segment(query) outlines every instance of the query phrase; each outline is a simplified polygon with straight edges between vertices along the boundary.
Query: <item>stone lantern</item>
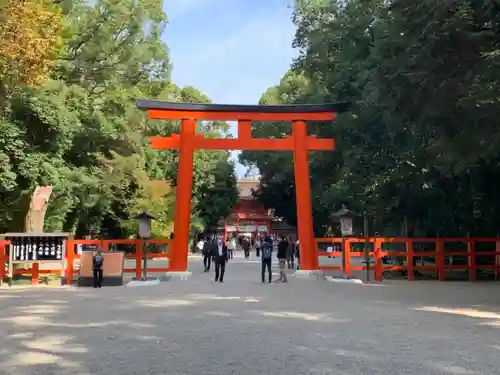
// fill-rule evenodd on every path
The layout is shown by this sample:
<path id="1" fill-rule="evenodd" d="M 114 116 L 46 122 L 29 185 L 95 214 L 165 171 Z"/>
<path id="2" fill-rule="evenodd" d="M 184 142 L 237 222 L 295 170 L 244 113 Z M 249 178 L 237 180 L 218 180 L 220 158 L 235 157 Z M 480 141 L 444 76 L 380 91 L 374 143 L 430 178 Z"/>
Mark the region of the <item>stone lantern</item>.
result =
<path id="1" fill-rule="evenodd" d="M 138 224 L 138 235 L 142 240 L 143 271 L 143 280 L 147 280 L 147 256 L 148 258 L 147 251 L 148 245 L 146 240 L 151 237 L 151 225 L 152 221 L 157 219 L 153 215 L 146 211 L 143 211 L 134 217 Z"/>
<path id="2" fill-rule="evenodd" d="M 360 216 L 358 214 L 350 210 L 347 205 L 343 204 L 341 209 L 331 215 L 340 223 L 340 230 L 343 237 L 353 236 L 353 219 Z"/>

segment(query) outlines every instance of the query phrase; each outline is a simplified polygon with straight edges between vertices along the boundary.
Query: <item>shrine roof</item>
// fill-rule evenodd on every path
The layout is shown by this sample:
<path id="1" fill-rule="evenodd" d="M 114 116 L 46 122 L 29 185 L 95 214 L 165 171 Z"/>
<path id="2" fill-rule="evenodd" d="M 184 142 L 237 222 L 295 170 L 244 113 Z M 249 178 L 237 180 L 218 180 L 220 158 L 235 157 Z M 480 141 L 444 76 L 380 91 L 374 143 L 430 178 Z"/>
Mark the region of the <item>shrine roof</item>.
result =
<path id="1" fill-rule="evenodd" d="M 281 105 L 244 105 L 222 104 L 209 104 L 187 103 L 171 102 L 155 100 L 144 99 L 136 101 L 137 108 L 145 110 L 152 109 L 160 110 L 179 111 L 219 112 L 248 113 L 304 113 L 331 112 L 339 113 L 347 111 L 351 103 L 349 102 L 339 102 L 323 104 L 303 104 Z"/>

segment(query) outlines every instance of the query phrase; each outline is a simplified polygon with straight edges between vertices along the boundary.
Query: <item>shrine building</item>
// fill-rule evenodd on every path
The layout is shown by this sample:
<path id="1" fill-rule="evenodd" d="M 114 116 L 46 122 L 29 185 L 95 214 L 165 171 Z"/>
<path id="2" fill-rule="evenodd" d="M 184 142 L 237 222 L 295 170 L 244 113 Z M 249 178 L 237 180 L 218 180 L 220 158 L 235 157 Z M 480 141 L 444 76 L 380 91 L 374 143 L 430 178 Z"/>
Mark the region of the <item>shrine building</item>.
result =
<path id="1" fill-rule="evenodd" d="M 296 237 L 296 228 L 288 225 L 275 216 L 272 209 L 267 209 L 253 197 L 253 191 L 257 190 L 259 186 L 259 178 L 250 178 L 237 181 L 237 187 L 239 194 L 238 200 L 232 212 L 225 220 L 219 223 L 219 230 L 224 232 L 226 237 L 252 237 L 254 238 L 267 235 L 280 235 L 282 234 L 287 236 Z"/>

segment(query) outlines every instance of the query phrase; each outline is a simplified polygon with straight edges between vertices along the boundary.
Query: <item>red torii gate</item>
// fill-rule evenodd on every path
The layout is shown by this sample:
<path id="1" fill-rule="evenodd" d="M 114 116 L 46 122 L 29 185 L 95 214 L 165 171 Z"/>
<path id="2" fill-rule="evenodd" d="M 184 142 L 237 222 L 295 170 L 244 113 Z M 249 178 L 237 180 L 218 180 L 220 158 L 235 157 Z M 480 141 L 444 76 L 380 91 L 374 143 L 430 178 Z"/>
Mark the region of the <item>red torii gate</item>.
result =
<path id="1" fill-rule="evenodd" d="M 250 150 L 293 151 L 294 161 L 298 230 L 298 236 L 300 243 L 300 269 L 304 271 L 314 271 L 319 269 L 318 258 L 314 239 L 308 154 L 309 150 L 335 150 L 334 139 L 320 139 L 308 135 L 306 121 L 333 121 L 337 112 L 346 111 L 350 103 L 345 102 L 320 105 L 230 105 L 177 103 L 152 100 L 138 100 L 137 108 L 148 111 L 150 119 L 173 120 L 181 120 L 181 132 L 167 137 L 157 136 L 151 138 L 153 149 L 180 149 L 179 158 L 174 226 L 175 235 L 169 257 L 169 268 L 174 272 L 185 272 L 187 268 L 188 251 L 194 153 L 195 149 L 220 150 Z M 196 120 L 215 120 L 238 121 L 238 139 L 221 139 L 205 138 L 203 134 L 196 134 Z M 253 138 L 251 134 L 251 121 L 292 121 L 292 135 L 281 139 L 265 139 Z"/>

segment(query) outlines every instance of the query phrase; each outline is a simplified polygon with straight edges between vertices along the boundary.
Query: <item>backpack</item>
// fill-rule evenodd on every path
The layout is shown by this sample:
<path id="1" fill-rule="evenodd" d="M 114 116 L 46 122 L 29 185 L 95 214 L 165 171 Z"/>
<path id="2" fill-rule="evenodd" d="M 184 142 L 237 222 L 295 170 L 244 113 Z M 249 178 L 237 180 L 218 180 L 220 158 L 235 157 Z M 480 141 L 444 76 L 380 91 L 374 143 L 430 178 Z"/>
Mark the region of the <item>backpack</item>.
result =
<path id="1" fill-rule="evenodd" d="M 101 255 L 96 255 L 94 258 L 94 266 L 97 267 L 101 267 L 103 263 L 103 256 Z"/>
<path id="2" fill-rule="evenodd" d="M 270 259 L 272 256 L 272 246 L 267 243 L 263 243 L 261 251 L 262 251 L 262 259 Z"/>

